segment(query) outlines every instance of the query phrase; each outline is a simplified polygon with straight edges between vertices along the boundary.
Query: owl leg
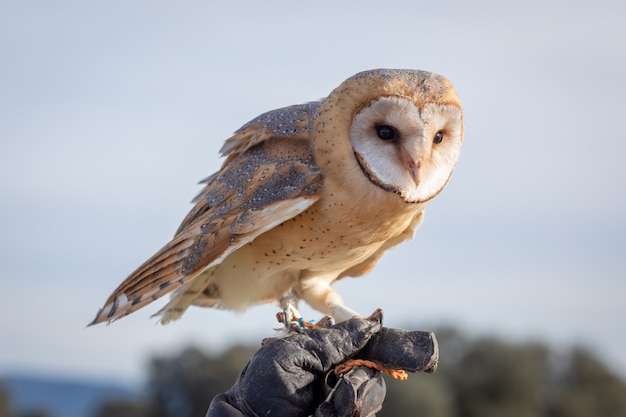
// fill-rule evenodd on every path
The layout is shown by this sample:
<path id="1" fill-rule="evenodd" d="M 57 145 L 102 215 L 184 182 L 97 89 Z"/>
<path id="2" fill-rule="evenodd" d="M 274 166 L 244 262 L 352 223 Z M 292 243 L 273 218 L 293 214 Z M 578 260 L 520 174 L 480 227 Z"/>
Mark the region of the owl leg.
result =
<path id="1" fill-rule="evenodd" d="M 333 308 L 332 318 L 333 316 L 337 322 L 341 322 L 347 320 L 351 318 L 358 318 L 362 317 L 361 315 L 346 306 L 342 304 L 340 305 L 335 305 Z"/>
<path id="2" fill-rule="evenodd" d="M 334 318 L 336 322 L 341 322 L 354 317 L 362 317 L 359 314 L 346 306 L 340 294 L 329 286 L 324 280 L 316 279 L 310 279 L 301 281 L 302 298 L 310 305 L 317 310 Z"/>
<path id="3" fill-rule="evenodd" d="M 285 327 L 288 327 L 288 324 L 293 321 L 297 321 L 301 319 L 301 315 L 297 309 L 293 304 L 289 303 L 282 309 L 283 315 L 282 321 L 285 325 Z"/>
<path id="4" fill-rule="evenodd" d="M 296 294 L 292 289 L 291 291 L 284 295 L 279 299 L 279 305 L 282 310 L 282 313 L 278 313 L 277 317 L 278 321 L 283 323 L 287 329 L 289 327 L 289 323 L 293 321 L 297 321 L 301 319 L 301 315 L 297 309 L 299 299 Z"/>
<path id="5" fill-rule="evenodd" d="M 300 298 L 296 294 L 294 290 L 279 299 L 279 304 L 282 309 L 282 311 L 277 314 L 277 320 L 285 325 L 286 328 L 289 329 L 289 322 L 297 322 L 301 327 L 310 328 L 321 328 L 328 327 L 334 324 L 334 320 L 328 316 L 324 317 L 316 323 L 305 321 L 302 317 L 297 308 L 297 305 Z"/>

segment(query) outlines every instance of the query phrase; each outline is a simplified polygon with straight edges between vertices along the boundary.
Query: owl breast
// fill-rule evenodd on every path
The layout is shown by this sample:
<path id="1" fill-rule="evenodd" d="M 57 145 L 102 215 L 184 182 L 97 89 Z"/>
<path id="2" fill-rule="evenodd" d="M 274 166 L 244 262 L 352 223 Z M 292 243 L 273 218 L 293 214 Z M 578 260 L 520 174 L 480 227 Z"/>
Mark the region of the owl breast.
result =
<path id="1" fill-rule="evenodd" d="M 342 192 L 323 197 L 309 209 L 263 234 L 230 255 L 212 271 L 211 281 L 218 290 L 219 307 L 235 310 L 243 310 L 252 305 L 278 300 L 293 288 L 298 293 L 302 280 L 311 277 L 329 285 L 346 271 L 374 256 L 385 243 L 402 234 L 409 228 L 416 215 L 424 208 L 418 205 L 398 204 L 399 196 L 389 193 L 379 194 L 380 190 L 373 189 L 374 194 L 389 199 L 386 210 L 379 210 L 380 204 L 356 206 L 348 201 L 363 200 Z M 337 208 L 345 207 L 343 211 Z"/>

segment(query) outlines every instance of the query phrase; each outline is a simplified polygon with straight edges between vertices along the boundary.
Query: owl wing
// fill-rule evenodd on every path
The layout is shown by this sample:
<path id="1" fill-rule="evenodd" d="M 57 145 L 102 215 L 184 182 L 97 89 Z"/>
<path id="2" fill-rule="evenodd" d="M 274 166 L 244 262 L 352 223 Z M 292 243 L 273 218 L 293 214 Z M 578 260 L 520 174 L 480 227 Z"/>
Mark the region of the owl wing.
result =
<path id="1" fill-rule="evenodd" d="M 235 135 L 226 140 L 220 151 L 221 155 L 227 157 L 223 165 L 227 165 L 230 161 L 257 144 L 272 137 L 285 137 L 296 138 L 309 137 L 308 130 L 310 121 L 314 118 L 315 113 L 323 101 L 317 101 L 300 105 L 296 105 L 274 110 L 264 113 L 247 123 L 235 132 Z"/>
<path id="2" fill-rule="evenodd" d="M 316 102 L 300 106 L 294 106 L 265 113 L 242 127 L 225 144 L 221 152 L 227 159 L 218 172 L 205 180 L 206 186 L 195 200 L 195 206 L 183 221 L 173 239 L 130 275 L 111 295 L 90 325 L 105 321 L 111 322 L 133 312 L 194 279 L 204 270 L 218 264 L 228 255 L 270 229 L 302 212 L 316 202 L 323 179 L 312 154 L 308 124 Z"/>

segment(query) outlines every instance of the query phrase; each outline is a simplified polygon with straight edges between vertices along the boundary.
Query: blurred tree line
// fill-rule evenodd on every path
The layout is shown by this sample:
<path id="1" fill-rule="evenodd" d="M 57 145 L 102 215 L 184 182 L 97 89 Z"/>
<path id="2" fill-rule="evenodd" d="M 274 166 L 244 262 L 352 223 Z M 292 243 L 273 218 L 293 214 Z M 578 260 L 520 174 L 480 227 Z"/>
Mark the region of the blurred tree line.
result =
<path id="1" fill-rule="evenodd" d="M 5 389 L 1 386 L 0 387 L 0 417 L 10 417 L 12 416 L 11 409 L 11 405 L 9 396 Z"/>
<path id="2" fill-rule="evenodd" d="M 441 329 L 436 332 L 440 349 L 440 364 L 435 374 L 412 374 L 407 381 L 396 381 L 387 377 L 387 397 L 379 417 L 411 416 L 428 417 L 500 417 L 504 416 L 531 417 L 626 417 L 626 383 L 610 370 L 589 350 L 577 347 L 567 352 L 556 352 L 539 343 L 511 343 L 490 337 L 471 339 L 453 329 Z M 257 348 L 237 346 L 218 356 L 210 356 L 191 346 L 174 357 L 153 358 L 149 369 L 147 398 L 141 402 L 111 402 L 103 404 L 95 417 L 204 417 L 212 398 L 232 386 L 239 373 Z"/>

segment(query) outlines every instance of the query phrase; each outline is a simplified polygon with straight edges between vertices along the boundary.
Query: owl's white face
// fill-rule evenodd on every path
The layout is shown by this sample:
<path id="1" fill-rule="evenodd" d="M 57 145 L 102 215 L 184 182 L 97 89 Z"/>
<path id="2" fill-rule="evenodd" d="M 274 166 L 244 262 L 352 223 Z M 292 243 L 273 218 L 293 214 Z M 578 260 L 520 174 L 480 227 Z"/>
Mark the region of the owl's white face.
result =
<path id="1" fill-rule="evenodd" d="M 456 105 L 426 104 L 421 110 L 410 100 L 401 97 L 385 96 L 372 102 L 355 116 L 350 128 L 350 136 L 355 155 L 363 172 L 373 183 L 387 191 L 399 194 L 406 202 L 425 202 L 436 196 L 447 184 L 459 157 L 462 141 L 462 112 Z"/>

